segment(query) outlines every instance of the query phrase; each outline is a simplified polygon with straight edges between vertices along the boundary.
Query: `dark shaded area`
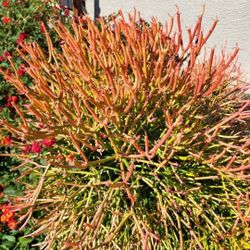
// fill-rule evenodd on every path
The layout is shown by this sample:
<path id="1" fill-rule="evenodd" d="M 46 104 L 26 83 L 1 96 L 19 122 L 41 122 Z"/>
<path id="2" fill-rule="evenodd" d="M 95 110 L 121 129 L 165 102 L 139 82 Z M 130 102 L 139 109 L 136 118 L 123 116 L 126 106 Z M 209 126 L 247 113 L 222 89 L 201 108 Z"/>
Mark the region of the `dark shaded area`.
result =
<path id="1" fill-rule="evenodd" d="M 86 8 L 86 1 L 84 0 L 60 0 L 60 4 L 63 5 L 68 8 L 74 11 L 74 15 L 82 15 L 87 13 Z"/>
<path id="2" fill-rule="evenodd" d="M 98 18 L 100 15 L 101 10 L 100 5 L 100 1 L 98 0 L 94 0 L 94 18 Z"/>

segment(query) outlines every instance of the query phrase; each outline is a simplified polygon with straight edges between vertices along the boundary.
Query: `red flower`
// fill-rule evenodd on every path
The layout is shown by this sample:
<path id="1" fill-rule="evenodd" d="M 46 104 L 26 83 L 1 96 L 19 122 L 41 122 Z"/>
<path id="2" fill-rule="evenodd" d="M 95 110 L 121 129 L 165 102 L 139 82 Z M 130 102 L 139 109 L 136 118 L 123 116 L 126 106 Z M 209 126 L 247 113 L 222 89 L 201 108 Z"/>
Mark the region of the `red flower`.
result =
<path id="1" fill-rule="evenodd" d="M 45 127 L 43 124 L 39 123 L 38 126 L 41 130 L 42 129 Z"/>
<path id="2" fill-rule="evenodd" d="M 22 67 L 20 67 L 17 72 L 18 75 L 20 76 L 24 76 L 25 74 L 25 69 Z"/>
<path id="3" fill-rule="evenodd" d="M 9 219 L 11 220 L 8 220 L 7 224 L 10 229 L 13 230 L 16 228 L 16 221 L 13 219 Z"/>
<path id="4" fill-rule="evenodd" d="M 4 223 L 7 221 L 7 218 L 3 213 L 0 218 L 0 220 L 3 224 Z"/>
<path id="5" fill-rule="evenodd" d="M 48 139 L 43 139 L 42 144 L 46 147 L 50 148 L 54 145 L 55 141 L 55 139 L 53 138 L 46 138 Z"/>
<path id="6" fill-rule="evenodd" d="M 1 222 L 7 222 L 9 220 L 14 218 L 14 212 L 12 211 L 7 207 L 6 206 L 5 204 L 2 209 Z"/>
<path id="7" fill-rule="evenodd" d="M 21 44 L 23 40 L 17 39 L 17 41 L 16 41 L 18 45 L 22 45 Z"/>
<path id="8" fill-rule="evenodd" d="M 64 10 L 64 14 L 67 18 L 70 14 L 70 13 L 69 9 L 66 9 Z"/>
<path id="9" fill-rule="evenodd" d="M 4 56 L 0 56 L 0 62 L 1 62 L 5 61 L 5 57 Z"/>
<path id="10" fill-rule="evenodd" d="M 23 153 L 27 154 L 31 152 L 32 148 L 32 146 L 30 145 L 26 145 L 23 150 Z"/>
<path id="11" fill-rule="evenodd" d="M 20 33 L 19 38 L 19 39 L 24 40 L 26 37 L 27 39 L 27 34 L 23 32 L 24 33 Z"/>
<path id="12" fill-rule="evenodd" d="M 71 155 L 68 156 L 67 159 L 70 163 L 73 163 L 75 159 L 75 156 L 71 154 Z"/>
<path id="13" fill-rule="evenodd" d="M 9 97 L 7 94 L 5 97 L 7 101 L 7 104 L 6 102 L 5 107 L 10 108 L 12 105 L 12 103 L 17 103 L 18 101 L 18 96 L 13 96 Z"/>
<path id="14" fill-rule="evenodd" d="M 21 32 L 17 40 L 17 44 L 20 45 L 23 41 L 26 37 L 27 39 L 27 34 L 23 32 L 22 34 Z"/>
<path id="15" fill-rule="evenodd" d="M 6 24 L 10 23 L 11 19 L 8 17 L 3 17 L 2 20 L 3 23 Z"/>
<path id="16" fill-rule="evenodd" d="M 101 140 L 102 139 L 108 138 L 107 137 L 107 135 L 103 133 L 100 133 Z"/>
<path id="17" fill-rule="evenodd" d="M 10 145 L 12 141 L 11 137 L 9 136 L 4 136 L 1 141 L 1 144 L 4 145 Z"/>
<path id="18" fill-rule="evenodd" d="M 11 76 L 11 70 L 8 68 L 6 71 L 6 76 L 4 76 L 5 81 L 6 80 L 9 80 L 9 76 Z"/>
<path id="19" fill-rule="evenodd" d="M 6 51 L 5 53 L 4 51 L 4 57 L 7 58 L 5 57 L 10 57 L 11 56 L 10 52 Z"/>
<path id="20" fill-rule="evenodd" d="M 11 102 L 10 104 L 9 102 L 5 104 L 5 107 L 10 108 L 11 106 Z"/>
<path id="21" fill-rule="evenodd" d="M 7 8 L 10 4 L 10 2 L 8 1 L 3 1 L 2 4 L 3 7 Z"/>
<path id="22" fill-rule="evenodd" d="M 0 221 L 3 223 L 7 223 L 8 227 L 13 230 L 14 229 L 16 228 L 16 222 L 14 218 L 15 215 L 13 211 L 11 211 L 8 207 L 4 206 L 3 207 L 1 210 L 2 213 L 0 217 Z"/>
<path id="23" fill-rule="evenodd" d="M 16 96 L 12 96 L 11 98 L 12 100 L 10 101 L 16 103 L 18 101 L 18 97 Z"/>
<path id="24" fill-rule="evenodd" d="M 5 97 L 7 98 L 7 102 L 10 103 L 17 103 L 18 99 L 18 97 L 16 96 L 7 97 L 9 96 Z"/>
<path id="25" fill-rule="evenodd" d="M 34 153 L 41 153 L 42 149 L 39 142 L 35 141 L 32 145 L 31 147 L 31 151 Z"/>

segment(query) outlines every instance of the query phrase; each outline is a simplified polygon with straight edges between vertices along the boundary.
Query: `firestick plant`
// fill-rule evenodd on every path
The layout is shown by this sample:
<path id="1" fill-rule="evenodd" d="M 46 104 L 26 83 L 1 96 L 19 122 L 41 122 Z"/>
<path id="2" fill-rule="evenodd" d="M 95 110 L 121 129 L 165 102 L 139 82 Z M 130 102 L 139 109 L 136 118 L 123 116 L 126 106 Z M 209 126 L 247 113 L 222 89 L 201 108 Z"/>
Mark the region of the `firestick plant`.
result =
<path id="1" fill-rule="evenodd" d="M 242 83 L 239 69 L 235 63 L 238 47 L 229 56 L 223 51 L 221 56 L 217 57 L 213 48 L 201 57 L 203 47 L 215 28 L 217 19 L 206 35 L 202 28 L 202 14 L 198 19 L 194 27 L 187 30 L 188 39 L 184 42 L 179 10 L 176 15 L 176 32 L 173 18 L 164 26 L 153 19 L 149 24 L 135 15 L 130 15 L 127 22 L 121 11 L 117 17 L 100 18 L 96 23 L 87 17 L 72 22 L 71 32 L 60 22 L 51 24 L 62 41 L 59 49 L 54 45 L 44 25 L 47 42 L 47 49 L 43 49 L 36 43 L 22 43 L 18 52 L 27 65 L 26 72 L 33 80 L 30 86 L 25 85 L 11 58 L 8 58 L 14 72 L 10 74 L 2 68 L 0 71 L 17 90 L 30 101 L 22 108 L 12 102 L 13 107 L 21 119 L 17 127 L 3 120 L 4 127 L 17 139 L 13 144 L 20 151 L 15 156 L 24 161 L 18 166 L 23 175 L 18 180 L 26 184 L 26 195 L 19 198 L 17 204 L 21 210 L 19 222 L 22 230 L 30 220 L 34 222 L 34 230 L 30 237 L 45 233 L 45 240 L 39 246 L 44 249 L 215 249 L 232 247 L 242 249 L 249 247 L 249 223 L 250 219 L 249 200 L 250 139 L 249 135 L 250 101 L 243 97 L 248 87 Z M 30 184 L 30 175 L 36 176 Z"/>

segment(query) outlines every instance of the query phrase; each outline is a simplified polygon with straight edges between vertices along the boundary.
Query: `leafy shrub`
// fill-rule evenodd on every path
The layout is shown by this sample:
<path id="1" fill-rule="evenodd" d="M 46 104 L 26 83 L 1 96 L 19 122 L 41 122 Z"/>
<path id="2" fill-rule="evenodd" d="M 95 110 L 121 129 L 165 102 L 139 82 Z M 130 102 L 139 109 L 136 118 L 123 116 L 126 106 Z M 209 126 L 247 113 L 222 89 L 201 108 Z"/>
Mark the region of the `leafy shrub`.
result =
<path id="1" fill-rule="evenodd" d="M 57 7 L 54 3 L 54 1 L 28 0 L 23 1 L 13 0 L 1 0 L 0 3 L 0 55 L 0 66 L 5 67 L 10 67 L 7 58 L 11 56 L 18 69 L 18 73 L 27 84 L 30 80 L 25 71 L 25 65 L 16 51 L 16 47 L 20 46 L 22 42 L 32 41 L 36 40 L 42 47 L 46 44 L 43 33 L 43 29 L 40 22 L 46 22 L 50 19 L 55 20 L 66 18 L 65 9 Z M 0 81 L 0 93 L 1 115 L 6 118 L 11 117 L 11 98 L 16 98 L 16 102 L 21 100 L 21 98 L 17 98 L 17 94 L 1 76 Z M 51 34 L 54 42 L 57 40 L 55 34 Z"/>
<path id="2" fill-rule="evenodd" d="M 62 7 L 56 7 L 54 1 L 28 0 L 0 0 L 0 66 L 11 72 L 11 67 L 7 57 L 11 56 L 13 61 L 17 68 L 17 72 L 25 84 L 28 84 L 32 81 L 25 71 L 25 64 L 16 51 L 16 47 L 20 47 L 20 43 L 30 41 L 36 40 L 42 48 L 45 48 L 46 42 L 40 22 L 47 22 L 48 19 L 56 20 L 60 19 L 67 23 L 68 10 Z M 18 178 L 18 172 L 11 172 L 12 168 L 20 164 L 20 161 L 13 157 L 8 156 L 15 154 L 15 149 L 10 147 L 14 138 L 11 134 L 3 129 L 0 122 L 0 152 L 1 156 L 0 165 L 0 185 L 4 185 L 4 191 L 0 198 L 0 208 L 6 206 L 14 196 L 21 195 L 23 187 L 15 182 L 15 179 Z M 0 117 L 1 121 L 4 119 L 16 126 L 18 118 L 12 103 L 20 106 L 27 104 L 26 98 L 19 93 L 9 84 L 5 80 L 1 74 L 0 79 Z M 0 249 L 11 249 L 15 247 L 19 249 L 31 249 L 28 244 L 37 242 L 37 240 L 23 239 L 22 235 L 31 231 L 28 227 L 23 233 L 16 230 L 11 230 L 15 227 L 8 227 L 8 220 L 0 224 Z M 50 32 L 53 41 L 58 43 L 55 32 Z"/>
<path id="3" fill-rule="evenodd" d="M 8 60 L 8 57 L 12 57 L 13 62 L 17 68 L 17 74 L 21 77 L 23 82 L 28 85 L 32 81 L 25 71 L 25 63 L 16 51 L 16 47 L 20 47 L 21 43 L 25 41 L 33 41 L 34 39 L 44 48 L 46 44 L 46 40 L 43 34 L 43 27 L 41 26 L 41 22 L 46 22 L 49 20 L 58 20 L 58 19 L 66 21 L 67 13 L 65 7 L 57 7 L 53 1 L 29 0 L 21 1 L 5 0 L 0 2 L 0 66 L 5 68 L 9 74 L 11 71 L 11 66 Z M 15 103 L 19 106 L 27 104 L 27 99 L 18 92 L 9 84 L 5 80 L 1 74 L 0 79 L 0 117 L 7 120 L 11 123 L 15 124 L 17 116 L 12 104 Z M 5 132 L 1 127 L 0 143 L 1 147 L 1 152 L 10 152 L 8 148 L 4 148 L 1 146 L 9 146 L 12 141 L 11 135 Z M 0 164 L 2 170 L 8 170 L 8 166 L 15 165 L 13 159 L 9 160 L 5 158 Z M 54 43 L 59 42 L 55 32 L 50 32 Z"/>
<path id="4" fill-rule="evenodd" d="M 188 29 L 188 42 L 184 43 L 179 11 L 176 15 L 177 32 L 173 32 L 173 18 L 165 27 L 153 19 L 149 24 L 135 16 L 126 21 L 122 14 L 107 21 L 102 17 L 96 24 L 88 18 L 72 23 L 72 33 L 60 21 L 53 26 L 62 41 L 60 49 L 54 45 L 46 31 L 48 54 L 36 42 L 22 45 L 18 52 L 27 64 L 26 72 L 33 80 L 30 86 L 26 85 L 13 66 L 13 75 L 1 69 L 2 74 L 31 102 L 24 107 L 13 106 L 21 118 L 17 127 L 3 120 L 5 128 L 18 138 L 14 144 L 20 151 L 16 156 L 24 162 L 20 166 L 22 183 L 27 183 L 25 196 L 15 200 L 21 210 L 20 219 L 22 229 L 32 219 L 35 231 L 28 235 L 32 237 L 46 232 L 46 237 L 40 247 L 44 249 L 186 249 L 216 249 L 228 247 L 243 249 L 249 247 L 249 166 L 249 109 L 250 101 L 243 98 L 246 88 L 240 79 L 239 70 L 234 62 L 238 47 L 228 56 L 223 52 L 220 58 L 214 55 L 214 48 L 203 60 L 200 55 L 203 47 L 216 25 L 216 20 L 206 36 L 201 29 L 202 14 L 193 29 Z"/>

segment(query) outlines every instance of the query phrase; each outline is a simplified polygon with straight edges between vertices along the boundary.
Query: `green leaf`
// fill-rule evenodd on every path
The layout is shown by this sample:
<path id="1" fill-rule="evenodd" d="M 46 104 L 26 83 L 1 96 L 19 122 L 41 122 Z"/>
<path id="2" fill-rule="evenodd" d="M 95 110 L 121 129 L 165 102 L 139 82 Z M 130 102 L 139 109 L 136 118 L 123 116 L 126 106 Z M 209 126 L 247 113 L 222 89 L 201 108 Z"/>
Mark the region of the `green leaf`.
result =
<path id="1" fill-rule="evenodd" d="M 12 229 L 11 234 L 14 236 L 20 233 L 19 230 L 13 230 Z"/>
<path id="2" fill-rule="evenodd" d="M 21 246 L 26 246 L 30 243 L 31 243 L 33 239 L 30 238 L 20 237 L 18 240 Z"/>
<path id="3" fill-rule="evenodd" d="M 4 239 L 10 242 L 15 242 L 16 240 L 17 239 L 13 236 L 9 235 L 3 235 L 2 239 L 4 240 Z"/>
<path id="4" fill-rule="evenodd" d="M 8 186 L 4 191 L 4 193 L 10 196 L 14 196 L 17 195 L 17 191 L 16 187 L 11 185 L 12 186 Z"/>
<path id="5" fill-rule="evenodd" d="M 10 248 L 9 248 L 5 245 L 0 245 L 0 250 L 10 250 Z"/>

